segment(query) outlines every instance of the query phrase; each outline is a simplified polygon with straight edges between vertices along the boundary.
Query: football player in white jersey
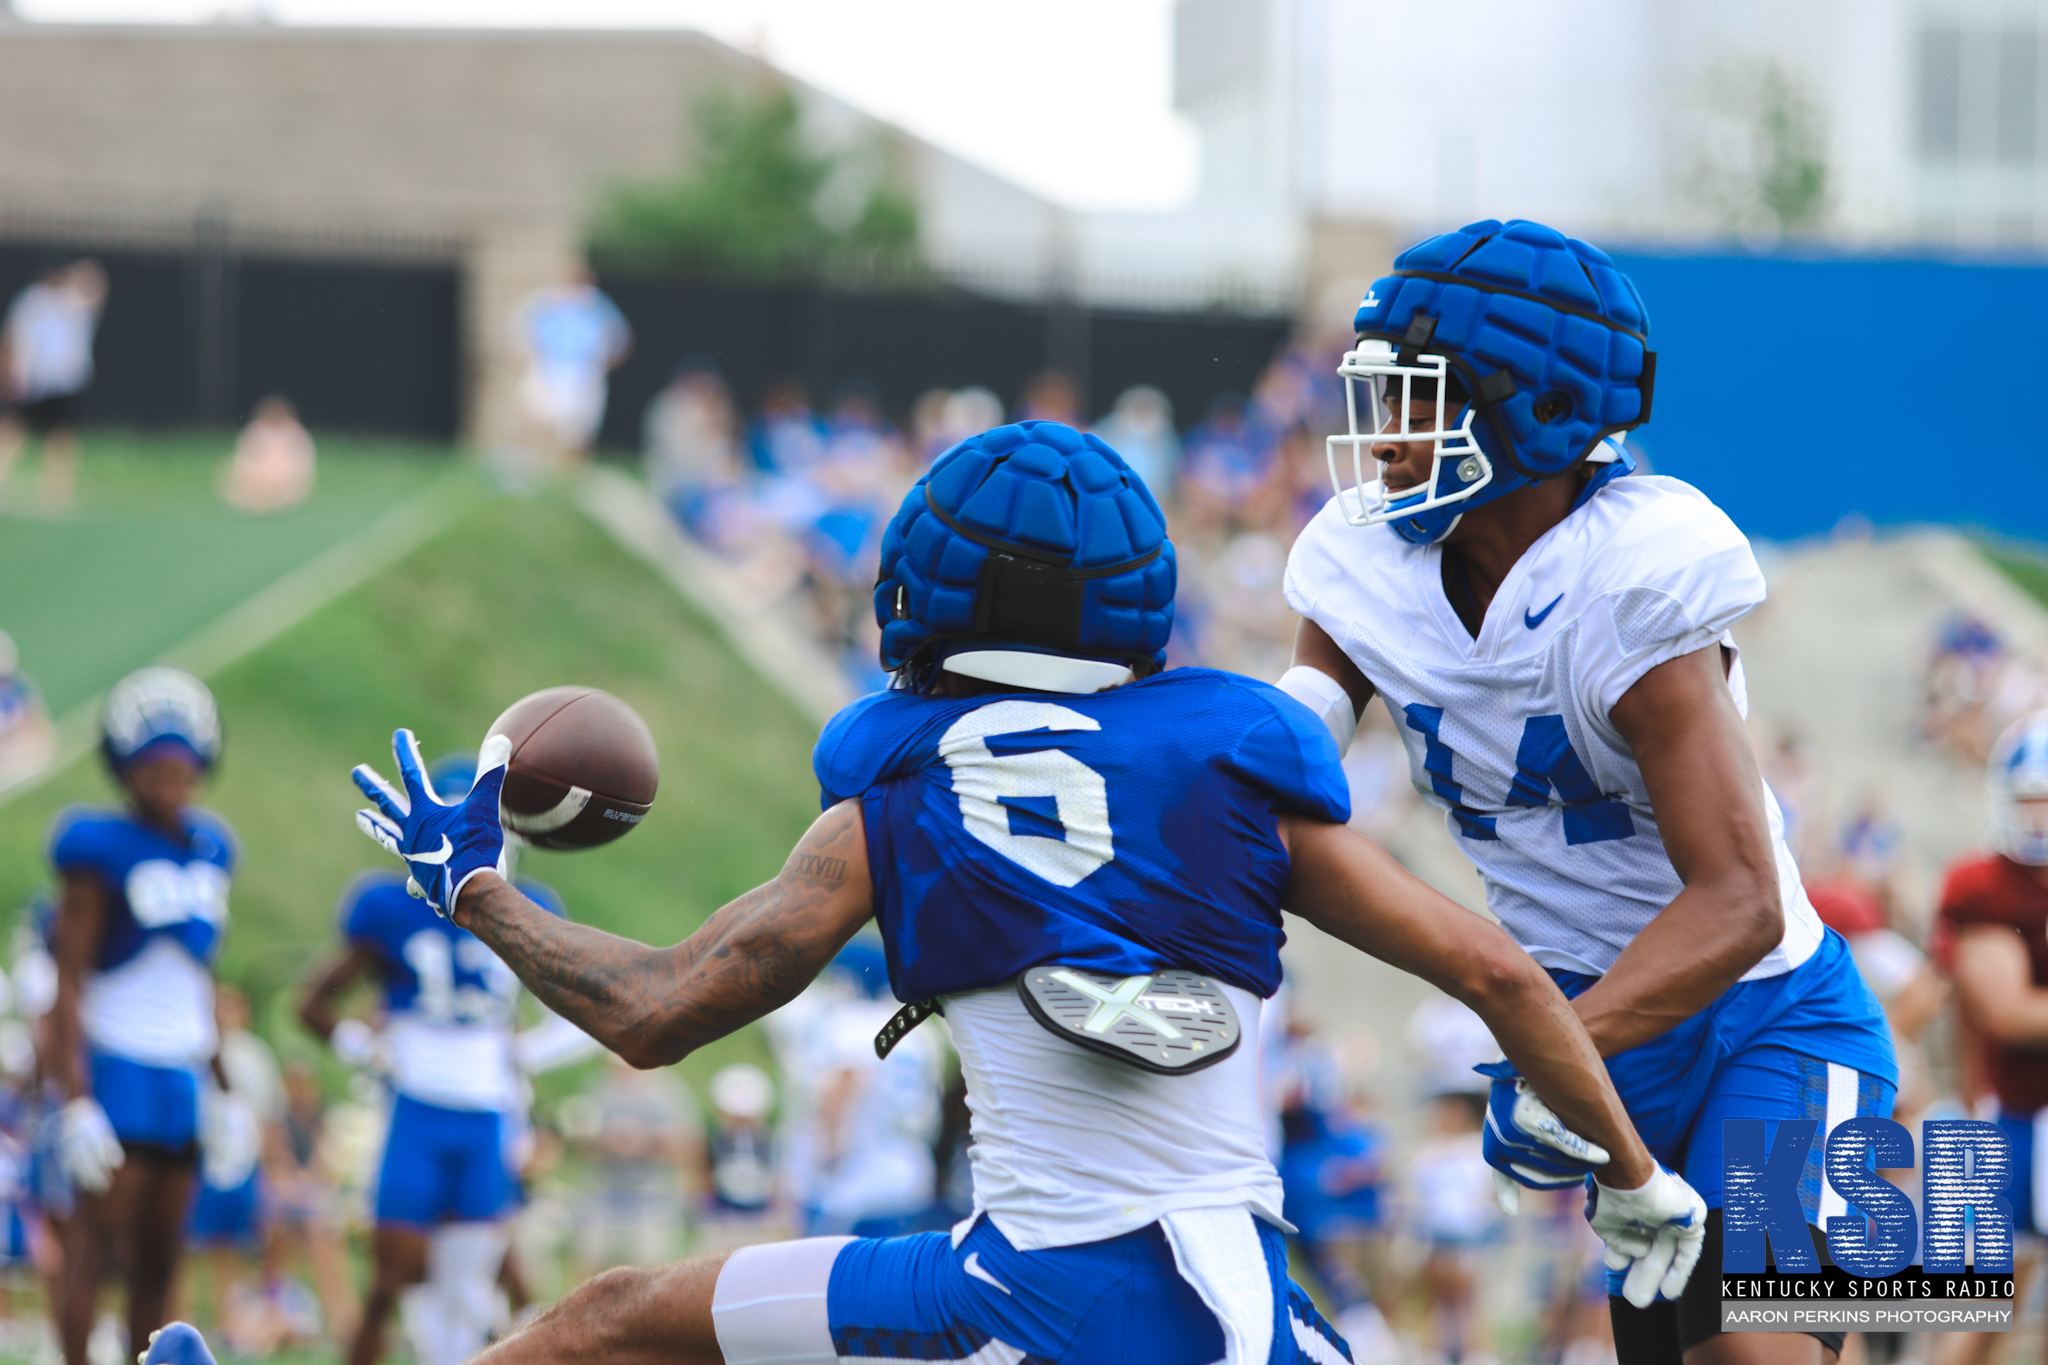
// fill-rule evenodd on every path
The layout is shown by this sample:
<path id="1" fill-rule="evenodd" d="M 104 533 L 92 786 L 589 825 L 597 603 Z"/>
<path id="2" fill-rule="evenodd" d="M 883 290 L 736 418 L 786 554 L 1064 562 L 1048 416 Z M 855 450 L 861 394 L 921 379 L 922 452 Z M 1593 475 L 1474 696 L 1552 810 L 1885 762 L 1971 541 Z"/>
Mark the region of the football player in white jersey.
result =
<path id="1" fill-rule="evenodd" d="M 1483 221 L 1414 246 L 1370 289 L 1356 315 L 1357 344 L 1342 363 L 1352 429 L 1329 440 L 1335 495 L 1295 544 L 1286 578 L 1287 602 L 1304 617 L 1284 689 L 1311 705 L 1345 744 L 1368 700 L 1383 697 L 1409 751 L 1412 778 L 1481 873 L 1492 912 L 1572 998 L 1652 1152 L 1704 1195 L 1712 1211 L 1703 1267 L 1680 1300 L 1639 1310 L 1612 1299 L 1623 1365 L 1744 1361 L 1818 1364 L 1840 1352 L 1841 1334 L 1718 1336 L 1723 1118 L 1799 1118 L 1889 1114 L 1897 1076 L 1883 1019 L 1840 938 L 1822 926 L 1808 901 L 1746 736 L 1744 676 L 1729 629 L 1764 600 L 1764 581 L 1743 534 L 1700 492 L 1674 479 L 1637 474 L 1619 436 L 1648 419 L 1655 369 L 1644 308 L 1632 284 L 1603 253 L 1539 223 Z M 1809 1223 L 1845 1210 L 1836 1196 L 1820 1194 L 1818 1138 L 1802 1191 Z M 1529 1170 L 1493 1151 L 1494 1166 L 1533 1186 L 1569 1182 L 1569 1172 Z M 1514 1089 L 1511 1074 L 1496 1080 L 1495 1103 Z"/>

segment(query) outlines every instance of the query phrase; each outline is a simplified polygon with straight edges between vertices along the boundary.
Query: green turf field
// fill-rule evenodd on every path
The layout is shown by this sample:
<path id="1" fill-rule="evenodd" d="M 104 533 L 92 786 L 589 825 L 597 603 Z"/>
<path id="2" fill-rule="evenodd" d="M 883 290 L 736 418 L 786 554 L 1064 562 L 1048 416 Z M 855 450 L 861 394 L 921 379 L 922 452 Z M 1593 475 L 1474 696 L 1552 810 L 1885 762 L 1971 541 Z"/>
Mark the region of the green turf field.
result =
<path id="1" fill-rule="evenodd" d="M 278 577 L 352 534 L 450 470 L 454 463 L 446 449 L 323 438 L 316 493 L 302 508 L 261 518 L 239 514 L 218 499 L 212 483 L 229 450 L 225 437 L 172 438 L 93 434 L 84 441 L 77 501 L 64 517 L 48 518 L 34 512 L 35 467 L 28 461 L 0 491 L 0 627 L 15 637 L 25 669 L 59 715 L 191 634 Z"/>
<path id="2" fill-rule="evenodd" d="M 446 533 L 210 679 L 223 711 L 228 751 L 208 801 L 237 828 L 244 849 L 221 972 L 256 996 L 266 1032 L 289 1053 L 306 1049 L 289 1017 L 294 984 L 331 939 L 335 896 L 356 872 L 385 858 L 354 829 L 352 812 L 362 801 L 346 775 L 355 761 L 389 764 L 390 730 L 412 725 L 429 753 L 474 746 L 502 707 L 533 689 L 570 682 L 601 686 L 627 699 L 649 721 L 662 755 L 662 789 L 651 816 L 629 839 L 587 854 L 529 854 L 522 869 L 557 886 L 576 918 L 661 944 L 679 940 L 725 899 L 770 876 L 817 809 L 808 756 L 815 729 L 750 672 L 674 592 L 555 492 L 531 498 L 483 498 Z M 110 800 L 113 788 L 90 760 L 0 807 L 0 906 L 19 906 L 45 878 L 40 844 L 49 819 L 65 802 Z M 376 514 L 373 485 L 401 494 L 434 475 L 369 460 L 359 472 L 357 525 Z M 694 1083 L 727 1060 L 764 1056 L 752 1033 L 710 1049 L 684 1066 Z M 207 512 L 169 479 L 166 502 L 197 521 Z M 221 599 L 238 570 L 214 566 L 207 580 Z"/>

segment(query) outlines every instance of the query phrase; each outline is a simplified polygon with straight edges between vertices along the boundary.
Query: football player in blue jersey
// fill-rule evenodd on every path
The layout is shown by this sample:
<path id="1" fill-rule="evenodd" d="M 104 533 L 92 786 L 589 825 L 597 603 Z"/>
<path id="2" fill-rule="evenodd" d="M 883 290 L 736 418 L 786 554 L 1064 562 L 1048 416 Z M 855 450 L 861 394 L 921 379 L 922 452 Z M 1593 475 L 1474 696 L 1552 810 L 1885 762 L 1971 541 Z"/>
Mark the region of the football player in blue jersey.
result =
<path id="1" fill-rule="evenodd" d="M 1839 936 L 1823 927 L 1808 899 L 1746 734 L 1744 674 L 1729 629 L 1763 601 L 1765 582 L 1742 532 L 1695 488 L 1638 472 L 1618 437 L 1648 419 L 1655 371 L 1644 307 L 1632 283 L 1597 249 L 1536 223 L 1481 221 L 1414 246 L 1369 290 L 1356 314 L 1357 344 L 1339 367 L 1350 397 L 1351 431 L 1329 439 L 1335 494 L 1291 550 L 1286 600 L 1304 619 L 1285 687 L 1318 711 L 1342 743 L 1372 696 L 1383 697 L 1407 745 L 1416 789 L 1446 811 L 1450 833 L 1482 874 L 1493 914 L 1572 999 L 1657 1160 L 1678 1168 L 1711 1206 L 1705 1259 L 1719 1270 L 1724 1119 L 1826 1118 L 1807 1165 L 1806 1216 L 1818 1229 L 1845 1207 L 1819 1180 L 1824 1134 L 1847 1117 L 1889 1114 L 1898 1075 L 1884 1018 Z M 1613 1299 L 1616 1345 L 1623 1365 L 1748 1361 L 1811 1365 L 1840 1352 L 1842 1333 L 1721 1335 L 1715 1273 L 1647 1308 Z M 1531 1172 L 1498 1143 L 1488 1145 L 1495 1169 L 1535 1186 L 1576 1184 L 1571 1171 Z M 1515 1094 L 1513 1076 L 1495 1081 L 1495 1109 Z"/>
<path id="2" fill-rule="evenodd" d="M 380 870 L 361 875 L 343 893 L 337 916 L 343 950 L 317 969 L 299 1010 L 302 1021 L 349 1065 L 377 1069 L 393 1094 L 375 1189 L 374 1276 L 348 1356 L 351 1365 L 368 1365 L 380 1358 L 390 1317 L 401 1306 L 419 1365 L 460 1365 L 485 1344 L 494 1320 L 493 1288 L 507 1253 L 507 1227 L 516 1200 L 508 1124 L 524 1118 L 525 1076 L 596 1052 L 595 1042 L 557 1018 L 515 1034 L 519 986 L 515 975 L 479 940 L 407 893 L 404 876 Z M 458 801 L 475 782 L 475 756 L 459 754 L 438 759 L 427 775 L 436 792 Z M 339 1012 L 340 1001 L 358 982 L 373 981 L 382 995 L 381 1027 Z M 522 878 L 520 892 L 551 916 L 565 913 L 551 888 Z"/>
<path id="3" fill-rule="evenodd" d="M 727 905 L 681 945 L 655 949 L 557 919 L 502 879 L 498 800 L 509 745 L 487 742 L 478 783 L 459 805 L 441 804 L 428 788 L 410 731 L 395 739 L 401 787 L 359 767 L 364 830 L 405 860 L 413 885 L 499 953 L 544 1001 L 640 1067 L 666 1064 L 791 1000 L 868 919 L 879 921 L 893 993 L 909 1005 L 876 1041 L 882 1049 L 931 1009 L 943 1010 L 962 1061 L 973 1117 L 974 1212 L 951 1232 L 880 1239 L 816 1238 L 601 1275 L 482 1358 L 488 1361 L 817 1362 L 880 1357 L 937 1361 L 1260 1365 L 1344 1360 L 1343 1343 L 1286 1276 L 1279 1179 L 1267 1155 L 1257 1085 L 1258 1003 L 1278 986 L 1283 907 L 1465 999 L 1493 1025 L 1528 1084 L 1501 1124 L 1529 1162 L 1602 1162 L 1591 1213 L 1641 1301 L 1686 1280 L 1704 1209 L 1685 1183 L 1650 1160 L 1562 993 L 1503 933 L 1430 890 L 1351 830 L 1337 747 L 1313 714 L 1270 686 L 1213 670 L 1159 670 L 1172 619 L 1175 564 L 1158 505 L 1110 447 L 1054 422 L 997 427 L 950 450 L 911 492 L 885 534 L 875 605 L 895 689 L 857 701 L 826 726 L 814 756 L 825 810 L 773 880 Z"/>
<path id="4" fill-rule="evenodd" d="M 129 1340 L 139 1342 L 164 1323 L 199 1153 L 202 1074 L 218 1067 L 212 967 L 227 923 L 229 886 L 236 860 L 235 837 L 219 817 L 194 805 L 199 786 L 221 755 L 221 728 L 214 700 L 202 682 L 173 668 L 151 666 L 122 679 L 107 695 L 101 753 L 127 800 L 122 808 L 68 807 L 51 830 L 49 856 L 62 885 L 50 939 L 58 980 L 42 1062 L 65 1098 L 59 1121 L 58 1162 L 76 1191 L 76 1216 L 65 1221 L 64 1274 L 57 1314 L 66 1361 L 84 1365 L 101 1279 L 118 1272 L 126 1278 Z"/>

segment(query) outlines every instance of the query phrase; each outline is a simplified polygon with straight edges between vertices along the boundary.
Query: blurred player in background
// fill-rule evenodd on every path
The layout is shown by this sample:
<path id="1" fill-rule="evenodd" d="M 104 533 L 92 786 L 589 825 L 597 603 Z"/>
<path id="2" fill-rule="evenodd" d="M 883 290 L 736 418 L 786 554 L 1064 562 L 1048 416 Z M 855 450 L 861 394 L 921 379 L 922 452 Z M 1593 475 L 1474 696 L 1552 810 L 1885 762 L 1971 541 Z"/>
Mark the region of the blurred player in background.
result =
<path id="1" fill-rule="evenodd" d="M 0 630 L 0 792 L 43 771 L 55 756 L 57 737 L 54 723 L 39 690 L 19 669 L 18 653 L 12 637 Z"/>
<path id="2" fill-rule="evenodd" d="M 1596 1224 L 1637 1267 L 1628 1288 L 1642 1299 L 1686 1279 L 1705 1210 L 1683 1182 L 1656 1170 L 1562 995 L 1504 934 L 1430 890 L 1351 830 L 1337 751 L 1313 715 L 1263 683 L 1207 670 L 1158 671 L 1171 624 L 1175 564 L 1157 503 L 1108 447 L 1057 423 L 1000 427 L 954 449 L 909 495 L 886 534 L 875 611 L 898 688 L 857 702 L 828 724 L 814 758 L 826 808 L 775 879 L 720 910 L 683 945 L 657 950 L 565 922 L 503 882 L 498 802 L 510 745 L 488 741 L 482 778 L 459 806 L 432 795 L 410 731 L 395 736 L 402 790 L 360 767 L 364 830 L 401 857 L 426 896 L 494 947 L 547 1002 L 639 1066 L 663 1065 L 792 999 L 870 919 L 878 916 L 896 997 L 943 1005 L 974 1109 L 975 1216 L 947 1233 L 876 1239 L 816 1238 L 598 1277 L 485 1357 L 490 1360 L 801 1362 L 906 1354 L 934 1360 L 1148 1360 L 1164 1365 L 1335 1359 L 1342 1342 L 1286 1274 L 1278 1178 L 1268 1158 L 1258 1090 L 1258 1002 L 1278 986 L 1282 903 L 1348 942 L 1431 977 L 1485 1015 L 1558 1114 L 1530 1097 L 1501 1120 L 1532 1160 L 1554 1140 L 1588 1160 L 1606 1156 L 1562 1135 L 1561 1117 L 1607 1146 L 1617 1187 L 1597 1186 Z M 1169 969 L 1198 984 L 1217 1064 L 1175 1075 L 1090 1049 L 1019 998 L 1035 968 L 1058 965 L 1100 1002 L 1076 1015 L 1132 1022 L 1136 1047 L 1188 1036 L 1139 999 Z M 892 1040 L 924 1016 L 914 1008 L 890 1023 Z"/>
<path id="3" fill-rule="evenodd" d="M 805 1060 L 812 1069 L 808 1184 L 802 1196 L 810 1235 L 849 1233 L 867 1238 L 927 1229 L 934 1202 L 937 1171 L 934 1149 L 940 1122 L 940 1056 L 935 1032 L 909 1034 L 886 1058 L 877 1058 L 873 1040 L 899 1005 L 889 994 L 886 963 L 879 935 L 861 934 L 839 952 L 832 967 L 853 984 L 850 994 L 825 1004 L 812 1024 L 813 1039 Z"/>
<path id="4" fill-rule="evenodd" d="M 209 1114 L 210 1128 L 219 1137 L 207 1143 L 200 1165 L 198 1189 L 187 1224 L 191 1249 L 207 1264 L 213 1322 L 228 1323 L 230 1305 L 240 1308 L 272 1287 L 266 1283 L 252 1295 L 246 1271 L 264 1252 L 267 1195 L 261 1161 L 270 1129 L 281 1118 L 285 1103 L 282 1078 L 274 1052 L 250 1030 L 251 1016 L 248 998 L 236 987 L 222 984 L 216 988 L 215 1016 L 219 1035 L 219 1066 L 229 1085 L 226 1093 L 202 1092 L 203 1107 L 231 1106 L 229 1112 Z"/>
<path id="5" fill-rule="evenodd" d="M 61 510 L 70 503 L 75 485 L 78 448 L 75 433 L 79 401 L 94 377 L 93 341 L 107 294 L 107 276 L 97 260 L 84 259 L 51 271 L 17 295 L 0 327 L 0 399 L 11 406 L 0 422 L 0 485 L 4 483 L 30 435 L 42 440 L 41 499 L 46 510 Z"/>
<path id="6" fill-rule="evenodd" d="M 129 1341 L 139 1343 L 164 1323 L 200 1151 L 202 1088 L 210 1066 L 218 1076 L 212 969 L 227 924 L 229 884 L 237 861 L 234 837 L 222 819 L 194 804 L 200 785 L 221 755 L 221 726 L 213 697 L 198 680 L 173 668 L 151 667 L 129 675 L 108 692 L 101 751 L 127 802 L 122 808 L 71 807 L 60 814 L 51 832 L 50 859 L 62 885 L 50 941 L 58 985 L 40 1060 L 65 1097 L 57 1132 L 58 1161 L 76 1192 L 77 1216 L 64 1222 L 64 1271 L 58 1315 L 68 1365 L 85 1365 L 101 1279 L 118 1270 L 126 1279 Z"/>
<path id="7" fill-rule="evenodd" d="M 625 360 L 632 346 L 632 330 L 614 303 L 599 289 L 589 268 L 580 262 L 571 267 L 560 284 L 537 293 L 525 302 L 520 318 L 520 340 L 528 362 L 520 393 L 523 409 L 546 449 L 558 464 L 576 463 L 587 456 L 601 427 L 607 405 L 609 373 Z"/>
<path id="8" fill-rule="evenodd" d="M 348 1356 L 351 1365 L 369 1365 L 380 1358 L 391 1313 L 403 1307 L 408 1336 L 420 1365 L 457 1365 L 481 1348 L 497 1324 L 496 1284 L 506 1256 L 514 1194 L 506 1115 L 525 1106 L 521 1074 L 585 1056 L 595 1045 L 556 1020 L 516 1034 L 519 981 L 487 946 L 407 893 L 405 878 L 379 870 L 358 876 L 343 895 L 337 915 L 343 950 L 317 972 L 299 1010 L 302 1021 L 350 1066 L 380 1070 L 393 1095 L 375 1190 L 374 1276 Z M 475 757 L 457 754 L 436 761 L 431 778 L 452 796 L 468 792 L 475 775 Z M 373 982 L 381 994 L 381 1027 L 337 1011 L 342 998 L 360 981 Z M 555 893 L 537 882 L 521 881 L 522 890 L 555 916 L 565 913 Z"/>
<path id="9" fill-rule="evenodd" d="M 1937 912 L 1936 949 L 1952 975 L 1968 1041 L 1997 1105 L 1997 1122 L 2012 1144 L 2014 1175 L 2007 1192 L 2013 1215 L 2017 1305 L 2027 1302 L 2029 1281 L 2040 1267 L 2044 1233 L 2048 1233 L 2048 1036 L 2048 711 L 2038 711 L 2017 721 L 1994 743 L 1987 770 L 1987 794 L 1993 821 L 1994 851 L 1960 860 L 1949 868 Z M 1945 1334 L 1937 1356 L 1942 1365 L 1982 1365 L 1994 1359 L 2009 1333 Z"/>
<path id="10" fill-rule="evenodd" d="M 1373 1365 L 1399 1358 L 1398 1345 L 1373 1297 L 1371 1281 L 1383 1240 L 1383 1190 L 1387 1174 L 1387 1137 L 1359 1111 L 1335 1050 L 1311 1028 L 1298 1010 L 1289 1006 L 1263 1025 L 1281 1035 L 1281 1045 L 1271 1053 L 1267 1083 L 1275 1094 L 1282 1137 L 1277 1164 L 1285 1194 L 1284 1217 L 1297 1229 L 1294 1241 L 1330 1303 L 1337 1328 L 1347 1340 L 1357 1365 Z"/>
<path id="11" fill-rule="evenodd" d="M 1765 582 L 1743 534 L 1695 489 L 1671 479 L 1639 475 L 1615 436 L 1648 420 L 1655 371 L 1641 298 L 1602 252 L 1536 223 L 1483 221 L 1412 247 L 1369 289 L 1354 318 L 1358 341 L 1339 369 L 1349 388 L 1351 432 L 1329 439 L 1336 494 L 1294 544 L 1286 600 L 1303 618 L 1285 688 L 1322 715 L 1342 746 L 1376 693 L 1402 727 L 1415 789 L 1444 809 L 1458 845 L 1483 875 L 1493 914 L 1573 999 L 1646 1141 L 1717 1209 L 1722 1201 L 1722 1119 L 1889 1114 L 1898 1078 L 1885 1020 L 1840 937 L 1824 929 L 1806 897 L 1744 727 L 1745 685 L 1729 628 L 1762 602 Z M 1623 1365 L 1729 1361 L 1812 1362 L 1841 1351 L 1842 1333 L 1721 1335 L 1717 1277 L 1699 1274 L 1682 1302 L 1612 1303 Z M 1538 1188 L 1575 1185 L 1584 1175 L 1557 1164 L 1537 1172 L 1490 1144 L 1494 1167 Z M 1495 1071 L 1495 1114 L 1517 1091 L 1511 1068 Z M 1844 1210 L 1831 1190 L 1805 1209 L 1810 1223 Z M 1708 1217 L 1707 1263 L 1721 1260 L 1719 1211 Z"/>

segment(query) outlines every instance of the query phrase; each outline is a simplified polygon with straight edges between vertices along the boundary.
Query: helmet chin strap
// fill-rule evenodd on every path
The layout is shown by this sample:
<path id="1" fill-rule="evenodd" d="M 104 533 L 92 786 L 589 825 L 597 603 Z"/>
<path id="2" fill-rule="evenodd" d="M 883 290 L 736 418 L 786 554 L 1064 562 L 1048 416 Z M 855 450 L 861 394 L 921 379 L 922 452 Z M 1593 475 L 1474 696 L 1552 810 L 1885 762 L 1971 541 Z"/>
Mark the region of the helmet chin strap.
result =
<path id="1" fill-rule="evenodd" d="M 950 654 L 941 665 L 945 671 L 987 682 L 1056 693 L 1089 694 L 1130 682 L 1135 674 L 1129 666 L 1104 661 L 1019 650 L 987 649 Z"/>

